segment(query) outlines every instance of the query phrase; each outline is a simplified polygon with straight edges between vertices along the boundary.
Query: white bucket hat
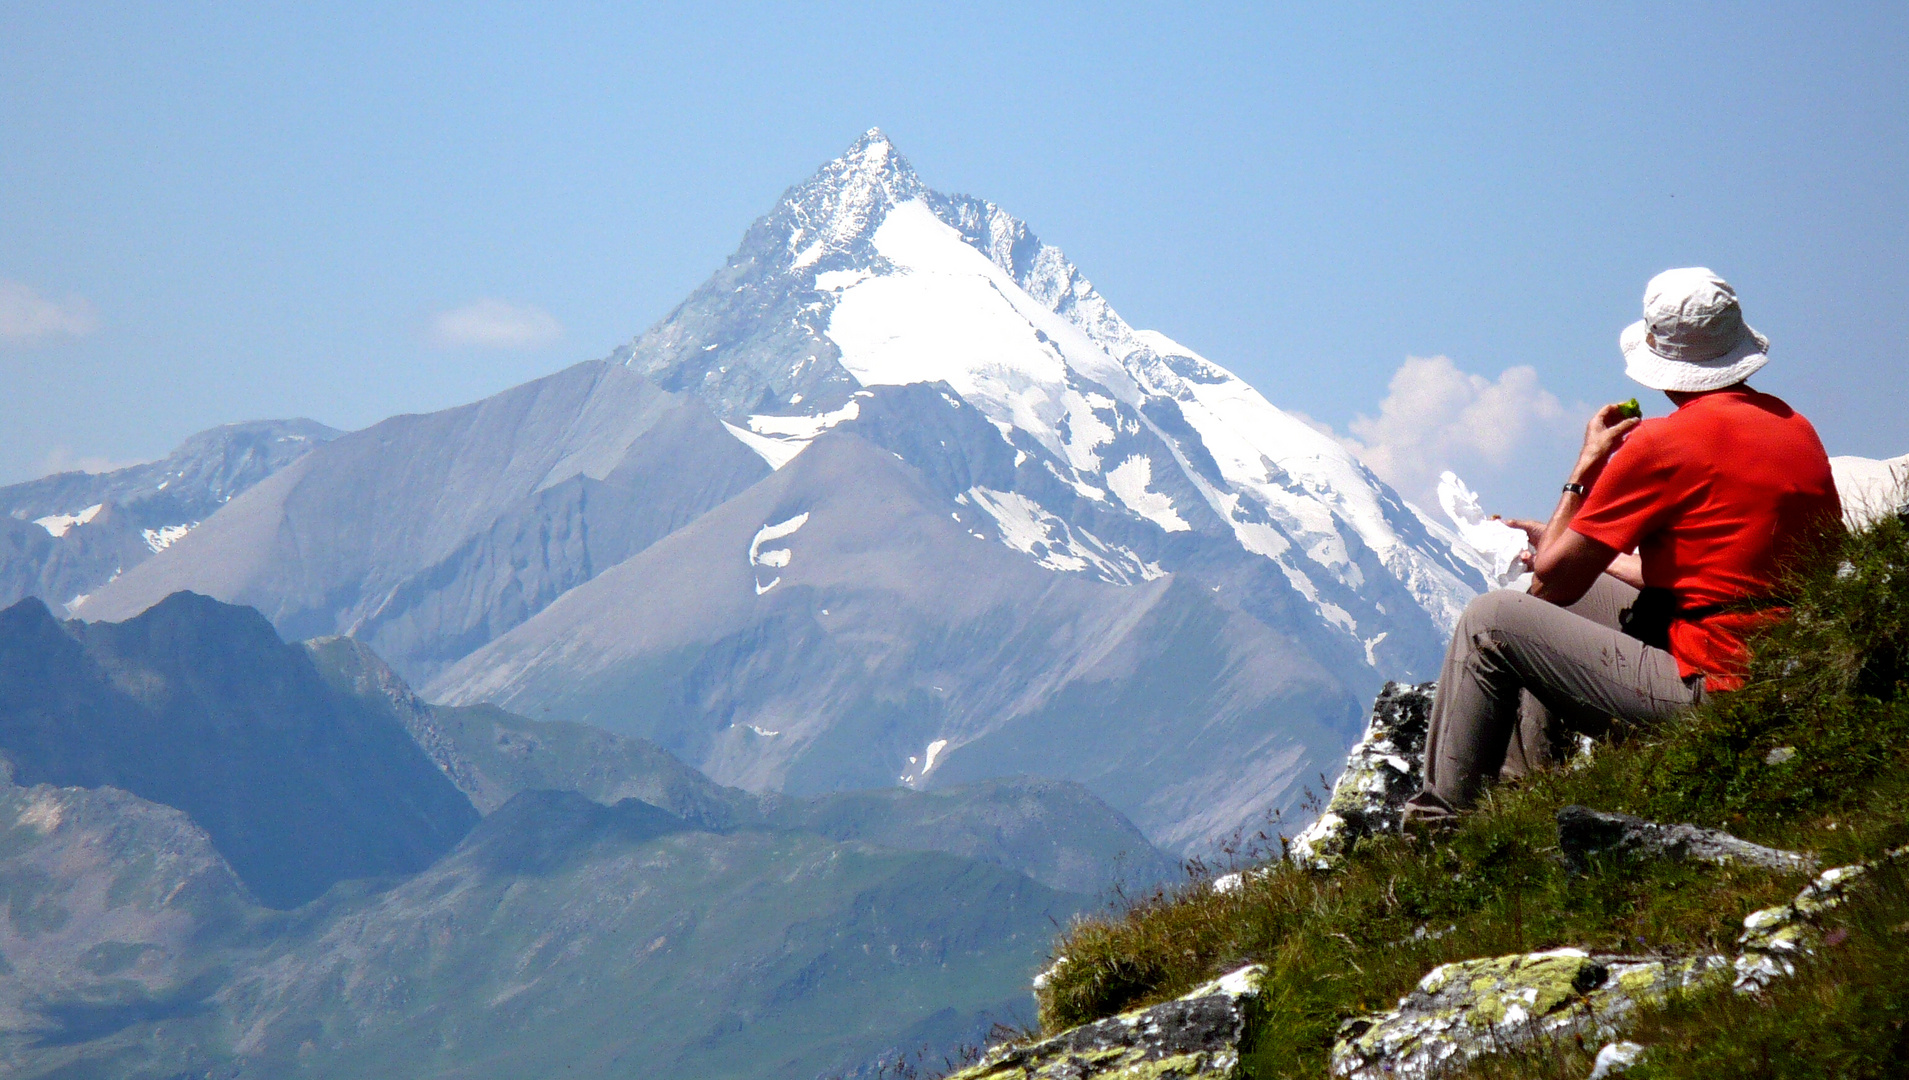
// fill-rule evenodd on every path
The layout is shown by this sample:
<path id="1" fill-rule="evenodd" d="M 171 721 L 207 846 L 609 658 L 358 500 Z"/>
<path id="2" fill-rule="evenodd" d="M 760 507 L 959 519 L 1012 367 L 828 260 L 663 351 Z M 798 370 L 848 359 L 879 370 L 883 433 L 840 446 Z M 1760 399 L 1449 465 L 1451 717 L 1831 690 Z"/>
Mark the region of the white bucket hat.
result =
<path id="1" fill-rule="evenodd" d="M 1628 376 L 1647 387 L 1663 391 L 1702 392 L 1740 383 L 1767 363 L 1768 340 L 1745 323 L 1737 296 L 1731 286 L 1709 269 L 1698 267 L 1667 270 L 1650 279 L 1644 297 L 1644 319 L 1626 328 L 1620 339 Z"/>

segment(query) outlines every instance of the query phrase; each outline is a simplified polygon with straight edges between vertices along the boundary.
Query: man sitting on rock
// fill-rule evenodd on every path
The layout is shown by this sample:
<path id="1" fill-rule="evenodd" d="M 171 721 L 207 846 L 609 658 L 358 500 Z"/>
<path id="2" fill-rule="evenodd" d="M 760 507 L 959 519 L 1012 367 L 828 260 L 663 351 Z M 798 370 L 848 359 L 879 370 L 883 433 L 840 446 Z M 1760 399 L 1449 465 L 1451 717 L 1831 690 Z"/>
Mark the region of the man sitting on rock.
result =
<path id="1" fill-rule="evenodd" d="M 1768 341 L 1745 323 L 1733 288 L 1706 268 L 1684 268 L 1658 274 L 1646 288 L 1643 320 L 1627 328 L 1620 340 L 1629 378 L 1667 394 L 1676 410 L 1662 419 L 1626 418 L 1624 406 L 1605 406 L 1588 423 L 1580 456 L 1549 523 L 1512 521 L 1532 538 L 1530 592 L 1493 591 L 1476 599 L 1461 617 L 1442 668 L 1430 720 L 1422 790 L 1403 809 L 1407 826 L 1437 824 L 1473 804 L 1488 778 L 1524 773 L 1554 760 L 1563 729 L 1598 738 L 1614 718 L 1636 725 L 1666 720 L 1716 692 L 1741 686 L 1747 655 L 1744 635 L 1782 614 L 1784 573 L 1840 522 L 1840 507 L 1826 454 L 1812 425 L 1780 400 L 1752 389 L 1743 381 L 1767 362 Z"/>

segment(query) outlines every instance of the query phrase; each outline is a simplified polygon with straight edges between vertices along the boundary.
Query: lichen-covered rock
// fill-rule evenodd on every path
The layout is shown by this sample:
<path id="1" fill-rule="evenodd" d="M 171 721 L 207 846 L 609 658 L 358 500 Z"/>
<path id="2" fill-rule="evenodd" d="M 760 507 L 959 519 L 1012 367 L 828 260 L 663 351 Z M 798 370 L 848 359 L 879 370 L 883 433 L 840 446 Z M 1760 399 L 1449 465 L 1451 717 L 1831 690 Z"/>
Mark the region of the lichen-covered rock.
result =
<path id="1" fill-rule="evenodd" d="M 1516 1047 L 1540 1037 L 1590 1033 L 1610 1035 L 1637 1006 L 1728 973 L 1729 961 L 1720 955 L 1675 959 L 1593 955 L 1577 948 L 1456 962 L 1435 969 L 1390 1012 L 1346 1021 L 1329 1058 L 1331 1074 L 1356 1080 L 1393 1080 L 1435 1076 L 1485 1054 Z"/>
<path id="2" fill-rule="evenodd" d="M 1557 813 L 1560 852 L 1580 868 L 1594 854 L 1752 865 L 1784 872 L 1808 872 L 1816 870 L 1820 862 L 1815 855 L 1787 851 L 1750 843 L 1724 832 L 1687 824 L 1665 825 L 1625 814 L 1606 812 L 1575 805 L 1565 807 Z"/>
<path id="3" fill-rule="evenodd" d="M 1237 1067 L 1250 999 L 1258 994 L 1263 968 L 1253 964 L 1201 986 L 1178 999 L 1081 1026 L 1036 1043 L 991 1050 L 980 1063 L 952 1074 L 947 1080 L 1177 1080 L 1230 1077 Z"/>
<path id="4" fill-rule="evenodd" d="M 1743 920 L 1745 929 L 1738 941 L 1740 953 L 1735 962 L 1735 989 L 1743 994 L 1759 991 L 1778 978 L 1795 973 L 1794 958 L 1811 954 L 1820 935 L 1821 916 L 1844 903 L 1853 889 L 1868 877 L 1877 863 L 1865 863 L 1832 868 L 1821 873 L 1789 903 L 1753 912 Z M 1879 862 L 1909 858 L 1909 845 L 1888 851 Z"/>
<path id="5" fill-rule="evenodd" d="M 1402 804 L 1422 787 L 1422 763 L 1435 683 L 1408 685 L 1388 682 L 1377 698 L 1365 734 L 1349 753 L 1346 765 L 1321 816 L 1292 842 L 1288 853 L 1295 862 L 1314 869 L 1333 869 L 1360 836 L 1399 831 Z"/>

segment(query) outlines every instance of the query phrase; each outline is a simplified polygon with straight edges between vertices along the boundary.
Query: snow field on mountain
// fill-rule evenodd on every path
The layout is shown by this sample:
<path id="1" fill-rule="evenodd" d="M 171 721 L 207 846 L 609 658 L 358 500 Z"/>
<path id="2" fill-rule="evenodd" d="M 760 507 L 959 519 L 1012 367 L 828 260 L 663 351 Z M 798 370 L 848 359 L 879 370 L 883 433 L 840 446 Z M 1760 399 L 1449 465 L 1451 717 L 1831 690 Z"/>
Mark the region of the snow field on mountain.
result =
<path id="1" fill-rule="evenodd" d="M 1190 531 L 1191 526 L 1174 510 L 1170 496 L 1147 489 L 1152 477 L 1152 459 L 1141 455 L 1132 455 L 1106 474 L 1109 489 L 1130 509 L 1160 526 L 1166 532 Z"/>
<path id="2" fill-rule="evenodd" d="M 63 537 L 72 526 L 88 524 L 103 509 L 103 504 L 96 503 L 74 514 L 54 514 L 35 519 L 34 524 L 39 525 L 55 538 Z"/>
<path id="3" fill-rule="evenodd" d="M 843 291 L 831 314 L 827 334 L 841 351 L 841 363 L 863 386 L 945 381 L 1004 430 L 1022 429 L 1078 471 L 1092 473 L 1101 469 L 1096 447 L 1113 439 L 1115 430 L 1096 413 L 1113 407 L 1113 399 L 1077 389 L 1069 375 L 1075 371 L 1135 400 L 1138 394 L 1117 364 L 1071 323 L 1036 303 L 1016 282 L 917 199 L 893 207 L 873 236 L 873 247 L 896 271 L 867 277 Z"/>

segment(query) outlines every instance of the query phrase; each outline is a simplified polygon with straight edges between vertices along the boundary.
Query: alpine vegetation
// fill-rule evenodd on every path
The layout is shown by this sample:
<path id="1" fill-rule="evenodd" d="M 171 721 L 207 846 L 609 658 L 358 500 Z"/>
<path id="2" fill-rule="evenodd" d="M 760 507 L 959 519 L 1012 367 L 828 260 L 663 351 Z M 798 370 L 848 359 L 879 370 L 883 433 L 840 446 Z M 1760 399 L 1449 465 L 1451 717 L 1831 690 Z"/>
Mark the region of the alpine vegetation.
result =
<path id="1" fill-rule="evenodd" d="M 1449 831 L 1337 830 L 1334 859 L 1283 858 L 1219 883 L 1198 879 L 1069 928 L 1037 990 L 1049 1042 L 1065 1042 L 1066 1031 L 1175 1000 L 1222 973 L 1259 964 L 1252 1009 L 1231 1050 L 1246 1077 L 1524 1077 L 1641 1076 L 1895 1077 L 1909 1065 L 1902 1018 L 1909 999 L 1909 823 L 1909 666 L 1909 515 L 1889 514 L 1846 538 L 1794 585 L 1794 615 L 1759 635 L 1745 685 L 1662 727 L 1621 728 L 1563 768 L 1501 783 Z M 1340 794 L 1352 805 L 1371 754 L 1355 754 Z M 1364 785 L 1369 809 L 1389 803 L 1388 784 Z"/>

